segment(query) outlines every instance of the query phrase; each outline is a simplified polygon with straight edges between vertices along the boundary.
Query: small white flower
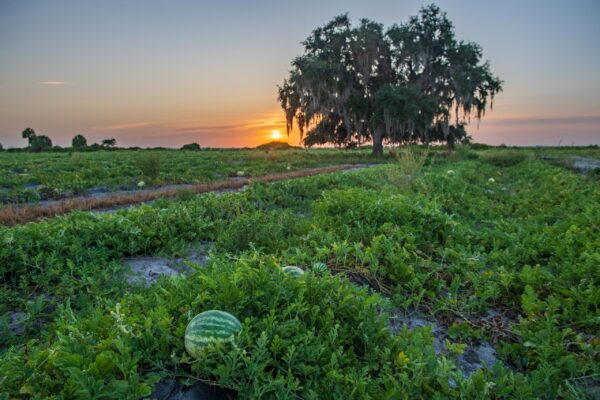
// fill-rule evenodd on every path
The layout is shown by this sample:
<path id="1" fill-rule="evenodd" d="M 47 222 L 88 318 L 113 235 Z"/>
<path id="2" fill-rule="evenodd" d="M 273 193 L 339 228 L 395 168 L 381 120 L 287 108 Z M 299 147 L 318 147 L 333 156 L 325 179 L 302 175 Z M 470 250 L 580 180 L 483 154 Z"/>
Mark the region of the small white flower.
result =
<path id="1" fill-rule="evenodd" d="M 490 183 L 495 183 L 495 179 L 493 178 L 489 178 L 488 181 Z"/>
<path id="2" fill-rule="evenodd" d="M 289 164 L 287 167 L 288 172 L 289 171 L 291 170 L 291 166 Z"/>
<path id="3" fill-rule="evenodd" d="M 454 175 L 455 173 L 456 172 L 452 170 L 448 170 L 447 173 L 449 175 Z"/>
<path id="4" fill-rule="evenodd" d="M 137 187 L 140 188 L 146 187 L 144 186 L 146 185 L 144 181 L 140 181 L 137 183 Z"/>

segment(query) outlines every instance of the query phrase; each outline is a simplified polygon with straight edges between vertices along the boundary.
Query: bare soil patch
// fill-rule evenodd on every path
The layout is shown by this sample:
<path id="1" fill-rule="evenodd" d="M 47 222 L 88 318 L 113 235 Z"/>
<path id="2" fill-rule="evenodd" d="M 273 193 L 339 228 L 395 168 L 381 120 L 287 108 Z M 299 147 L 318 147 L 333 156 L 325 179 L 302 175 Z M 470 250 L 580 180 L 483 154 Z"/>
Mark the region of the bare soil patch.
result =
<path id="1" fill-rule="evenodd" d="M 189 275 L 194 270 L 186 264 L 190 263 L 198 265 L 206 265 L 208 262 L 208 252 L 210 244 L 205 243 L 190 247 L 186 256 L 178 258 L 172 258 L 148 256 L 140 256 L 123 260 L 123 264 L 125 269 L 125 279 L 132 285 L 150 286 L 163 276 Z"/>
<path id="2" fill-rule="evenodd" d="M 447 354 L 445 341 L 448 337 L 448 332 L 444 325 L 434 319 L 425 316 L 417 312 L 411 313 L 406 313 L 400 310 L 389 314 L 388 327 L 392 333 L 396 334 L 405 327 L 411 330 L 428 326 L 430 327 L 433 338 L 433 345 L 436 355 Z M 481 340 L 482 341 L 468 343 L 464 350 L 463 354 L 456 357 L 455 362 L 465 378 L 485 367 L 491 368 L 496 362 L 500 362 L 496 356 L 496 352 L 494 347 L 489 342 Z"/>

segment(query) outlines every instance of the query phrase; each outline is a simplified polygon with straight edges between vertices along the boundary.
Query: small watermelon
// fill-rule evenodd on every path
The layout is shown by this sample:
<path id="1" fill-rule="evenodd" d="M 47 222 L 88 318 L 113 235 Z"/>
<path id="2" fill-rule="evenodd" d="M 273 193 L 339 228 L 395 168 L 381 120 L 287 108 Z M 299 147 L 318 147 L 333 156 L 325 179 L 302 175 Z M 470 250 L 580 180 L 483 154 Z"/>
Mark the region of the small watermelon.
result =
<path id="1" fill-rule="evenodd" d="M 326 264 L 321 262 L 314 262 L 312 266 L 312 270 L 314 273 L 321 274 L 325 274 L 328 272 L 328 268 Z"/>
<path id="2" fill-rule="evenodd" d="M 292 275 L 290 276 L 298 277 L 302 276 L 304 273 L 304 271 L 300 268 L 296 266 L 286 266 L 283 268 L 283 272 Z"/>
<path id="3" fill-rule="evenodd" d="M 187 325 L 185 333 L 185 347 L 187 351 L 192 357 L 197 358 L 201 356 L 203 348 L 210 343 L 219 342 L 233 342 L 236 334 L 241 331 L 242 327 L 240 322 L 236 317 L 226 312 L 218 310 L 209 310 L 196 315 Z"/>

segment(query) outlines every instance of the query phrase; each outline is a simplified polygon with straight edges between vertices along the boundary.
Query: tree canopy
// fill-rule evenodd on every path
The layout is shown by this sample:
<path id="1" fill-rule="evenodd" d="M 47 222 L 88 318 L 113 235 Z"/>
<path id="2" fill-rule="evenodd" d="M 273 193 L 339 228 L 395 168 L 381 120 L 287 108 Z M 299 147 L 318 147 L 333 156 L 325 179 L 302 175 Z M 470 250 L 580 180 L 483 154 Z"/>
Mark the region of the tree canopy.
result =
<path id="1" fill-rule="evenodd" d="M 52 147 L 51 139 L 47 136 L 43 135 L 37 135 L 34 129 L 28 127 L 22 131 L 22 138 L 28 139 L 28 146 L 29 150 L 37 152 L 43 151 Z"/>
<path id="2" fill-rule="evenodd" d="M 102 140 L 102 146 L 105 147 L 112 148 L 116 146 L 116 139 L 114 138 L 109 138 L 111 139 L 106 139 Z"/>
<path id="3" fill-rule="evenodd" d="M 29 146 L 32 151 L 36 152 L 40 152 L 48 149 L 52 147 L 52 143 L 51 139 L 47 136 L 43 135 L 37 135 L 39 136 L 35 136 L 30 139 L 30 144 Z"/>
<path id="4" fill-rule="evenodd" d="M 78 134 L 72 138 L 72 147 L 75 148 L 82 148 L 87 146 L 87 140 L 83 135 L 79 134 Z"/>
<path id="5" fill-rule="evenodd" d="M 473 116 L 478 119 L 483 117 L 487 108 L 491 107 L 494 95 L 502 90 L 502 81 L 492 74 L 488 62 L 482 62 L 482 48 L 477 44 L 456 39 L 453 25 L 444 12 L 432 4 L 421 9 L 419 15 L 409 18 L 408 22 L 385 29 L 383 25 L 363 18 L 358 25 L 353 27 L 347 14 L 338 16 L 322 27 L 317 28 L 303 43 L 305 52 L 293 60 L 289 76 L 279 88 L 279 100 L 286 116 L 288 135 L 295 122 L 307 146 L 330 143 L 340 146 L 352 146 L 371 141 L 374 154 L 382 155 L 384 142 L 395 143 L 444 141 L 451 147 L 457 141 L 467 138 L 464 126 Z"/>
<path id="6" fill-rule="evenodd" d="M 195 142 L 193 143 L 186 144 L 181 147 L 181 150 L 194 151 L 199 151 L 201 148 L 199 144 Z"/>

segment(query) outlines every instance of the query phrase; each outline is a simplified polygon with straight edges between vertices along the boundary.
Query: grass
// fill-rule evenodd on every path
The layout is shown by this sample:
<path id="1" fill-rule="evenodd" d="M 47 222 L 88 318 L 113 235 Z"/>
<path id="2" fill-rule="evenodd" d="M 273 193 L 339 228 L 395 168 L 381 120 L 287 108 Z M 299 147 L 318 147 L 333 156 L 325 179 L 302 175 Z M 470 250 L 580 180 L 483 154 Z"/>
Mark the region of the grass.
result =
<path id="1" fill-rule="evenodd" d="M 0 230 L 0 314 L 15 311 L 25 312 L 24 334 L 15 337 L 0 321 L 0 398 L 138 398 L 148 395 L 158 380 L 171 376 L 188 383 L 201 380 L 232 389 L 242 398 L 371 399 L 394 398 L 510 398 L 573 399 L 592 398 L 600 380 L 600 192 L 597 181 L 534 157 L 515 156 L 510 149 L 465 149 L 453 156 L 405 154 L 397 162 L 351 173 L 338 172 L 278 182 L 254 182 L 244 193 L 175 197 L 111 214 L 72 213 L 61 217 Z M 163 278 L 151 287 L 128 287 L 121 277 L 122 259 L 138 255 L 180 256 L 187 245 L 203 240 L 215 243 L 208 267 L 197 266 L 189 277 Z M 234 346 L 213 346 L 201 360 L 191 360 L 182 345 L 186 323 L 199 312 L 215 308 L 234 313 L 244 326 Z M 444 352 L 436 354 L 432 329 L 426 326 L 392 332 L 388 327 L 389 317 L 401 311 L 422 314 L 448 331 Z M 456 362 L 465 348 L 486 342 L 494 346 L 499 363 L 464 377 Z M 281 273 L 281 267 L 294 264 L 308 271 L 317 261 L 327 264 L 328 273 L 307 272 L 300 280 Z"/>
<path id="2" fill-rule="evenodd" d="M 419 172 L 428 160 L 430 154 L 428 149 L 424 149 L 414 146 L 416 147 L 408 147 L 398 150 L 392 150 L 391 153 L 398 164 L 398 168 L 391 169 L 389 172 L 388 179 L 397 186 L 404 187 L 410 186 Z"/>

